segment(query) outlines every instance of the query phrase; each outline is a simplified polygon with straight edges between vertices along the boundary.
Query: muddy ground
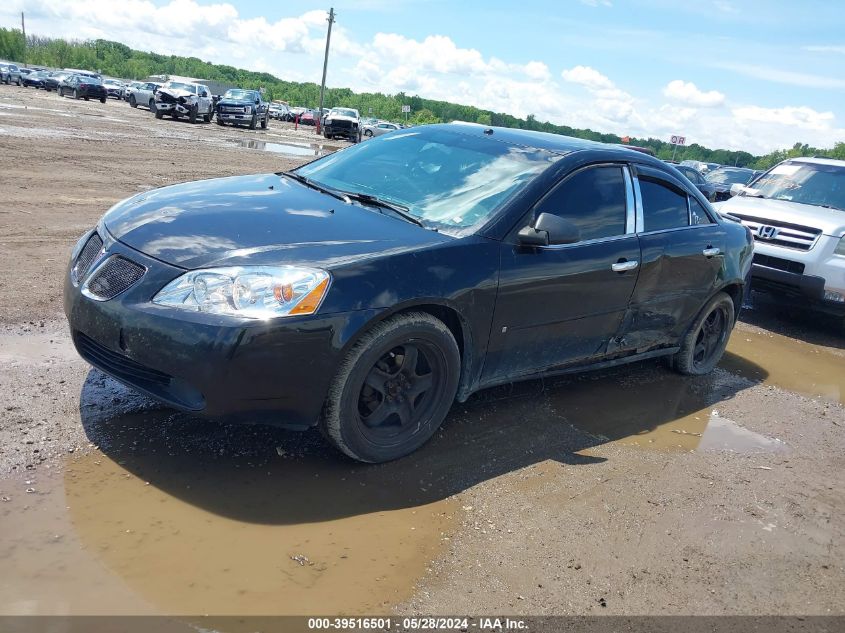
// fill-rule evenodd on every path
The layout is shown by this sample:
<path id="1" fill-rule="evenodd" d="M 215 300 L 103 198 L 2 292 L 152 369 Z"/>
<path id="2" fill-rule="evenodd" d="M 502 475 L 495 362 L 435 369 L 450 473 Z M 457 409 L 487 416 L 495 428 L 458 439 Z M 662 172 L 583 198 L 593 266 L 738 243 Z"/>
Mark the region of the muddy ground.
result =
<path id="1" fill-rule="evenodd" d="M 327 448 L 316 433 L 297 434 L 259 426 L 227 426 L 165 410 L 88 367 L 73 352 L 61 311 L 61 282 L 70 248 L 112 203 L 141 190 L 192 179 L 287 169 L 328 148 L 313 148 L 314 132 L 272 122 L 269 131 L 252 131 L 155 119 L 149 112 L 120 103 L 76 102 L 41 92 L 0 85 L 0 372 L 0 614 L 206 613 L 681 614 L 842 614 L 845 610 L 845 410 L 845 338 L 841 324 L 821 316 L 788 313 L 755 294 L 756 308 L 742 316 L 720 369 L 704 379 L 683 379 L 654 362 L 573 377 L 531 382 L 482 392 L 454 409 L 435 439 L 417 454 L 396 463 L 372 467 L 353 464 Z"/>

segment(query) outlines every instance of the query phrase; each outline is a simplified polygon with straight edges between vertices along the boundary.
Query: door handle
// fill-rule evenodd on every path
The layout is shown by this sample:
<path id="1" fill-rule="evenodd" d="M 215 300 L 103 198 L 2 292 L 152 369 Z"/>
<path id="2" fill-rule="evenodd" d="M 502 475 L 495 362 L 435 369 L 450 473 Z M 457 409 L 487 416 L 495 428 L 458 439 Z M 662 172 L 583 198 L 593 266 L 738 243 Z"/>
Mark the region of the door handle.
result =
<path id="1" fill-rule="evenodd" d="M 716 247 L 708 247 L 703 250 L 702 253 L 704 256 L 710 258 L 717 255 L 721 254 L 720 248 Z"/>
<path id="2" fill-rule="evenodd" d="M 637 260 L 627 260 L 625 261 L 621 261 L 614 263 L 611 267 L 612 271 L 620 273 L 636 269 L 639 264 Z"/>

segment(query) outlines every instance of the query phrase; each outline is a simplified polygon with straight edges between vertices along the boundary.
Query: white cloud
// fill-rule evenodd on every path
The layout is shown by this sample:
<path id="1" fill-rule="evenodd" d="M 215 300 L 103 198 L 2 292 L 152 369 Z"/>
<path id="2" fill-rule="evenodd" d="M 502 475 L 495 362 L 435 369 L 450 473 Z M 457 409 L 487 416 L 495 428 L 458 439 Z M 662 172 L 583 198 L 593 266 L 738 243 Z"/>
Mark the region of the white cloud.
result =
<path id="1" fill-rule="evenodd" d="M 841 54 L 845 55 L 845 45 L 812 45 L 803 47 L 803 51 L 804 50 L 812 52 L 831 53 Z"/>
<path id="2" fill-rule="evenodd" d="M 564 79 L 569 82 L 578 84 L 590 89 L 610 89 L 614 88 L 613 82 L 607 77 L 591 67 L 578 65 L 571 69 L 565 70 L 560 73 Z"/>
<path id="3" fill-rule="evenodd" d="M 725 100 L 725 95 L 717 91 L 713 90 L 706 92 L 699 90 L 695 84 L 691 82 L 685 82 L 681 80 L 673 80 L 663 88 L 663 95 L 676 102 L 692 106 L 701 107 L 715 107 L 723 104 Z"/>
<path id="4" fill-rule="evenodd" d="M 758 65 L 735 63 L 713 63 L 713 67 L 731 71 L 746 76 L 767 81 L 803 87 L 830 89 L 845 89 L 845 79 L 784 70 L 776 68 Z"/>

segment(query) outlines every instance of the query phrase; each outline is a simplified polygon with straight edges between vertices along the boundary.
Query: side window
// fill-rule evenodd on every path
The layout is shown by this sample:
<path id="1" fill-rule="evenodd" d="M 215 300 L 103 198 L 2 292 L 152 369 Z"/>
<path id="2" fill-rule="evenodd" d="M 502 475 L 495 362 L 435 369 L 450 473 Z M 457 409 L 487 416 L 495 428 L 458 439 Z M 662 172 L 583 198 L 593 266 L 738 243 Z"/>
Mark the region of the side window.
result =
<path id="1" fill-rule="evenodd" d="M 690 206 L 690 223 L 693 225 L 712 224 L 713 222 L 703 207 L 694 197 L 690 196 L 689 198 Z"/>
<path id="2" fill-rule="evenodd" d="M 639 178 L 639 184 L 642 198 L 644 226 L 644 231 L 648 232 L 689 226 L 689 213 L 687 205 L 687 196 L 668 186 L 645 178 Z"/>
<path id="3" fill-rule="evenodd" d="M 535 211 L 535 217 L 542 213 L 548 213 L 557 215 L 572 222 L 580 229 L 581 241 L 621 235 L 626 233 L 626 192 L 622 166 L 602 166 L 581 170 L 560 184 L 545 198 L 540 202 Z"/>

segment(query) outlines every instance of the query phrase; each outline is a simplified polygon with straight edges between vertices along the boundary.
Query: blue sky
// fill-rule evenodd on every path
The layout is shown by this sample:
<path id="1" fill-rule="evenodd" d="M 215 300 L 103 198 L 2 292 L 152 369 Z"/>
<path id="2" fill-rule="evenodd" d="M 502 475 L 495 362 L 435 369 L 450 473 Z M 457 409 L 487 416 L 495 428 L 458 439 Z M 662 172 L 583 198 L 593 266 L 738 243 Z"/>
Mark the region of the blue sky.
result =
<path id="1" fill-rule="evenodd" d="M 529 113 L 560 123 L 605 131 L 662 137 L 677 132 L 705 145 L 762 152 L 801 141 L 825 147 L 845 138 L 845 2 L 758 0 L 576 0 L 512 2 L 449 2 L 437 0 L 339 0 L 333 4 L 338 14 L 327 83 L 360 90 L 409 93 L 467 103 L 523 116 Z M 327 4 L 306 1 L 295 4 L 254 0 L 127 0 L 107 6 L 96 0 L 8 0 L 0 10 L 0 25 L 13 26 L 15 12 L 26 9 L 30 33 L 112 38 L 139 48 L 199 57 L 270 72 L 287 79 L 320 81 Z"/>

